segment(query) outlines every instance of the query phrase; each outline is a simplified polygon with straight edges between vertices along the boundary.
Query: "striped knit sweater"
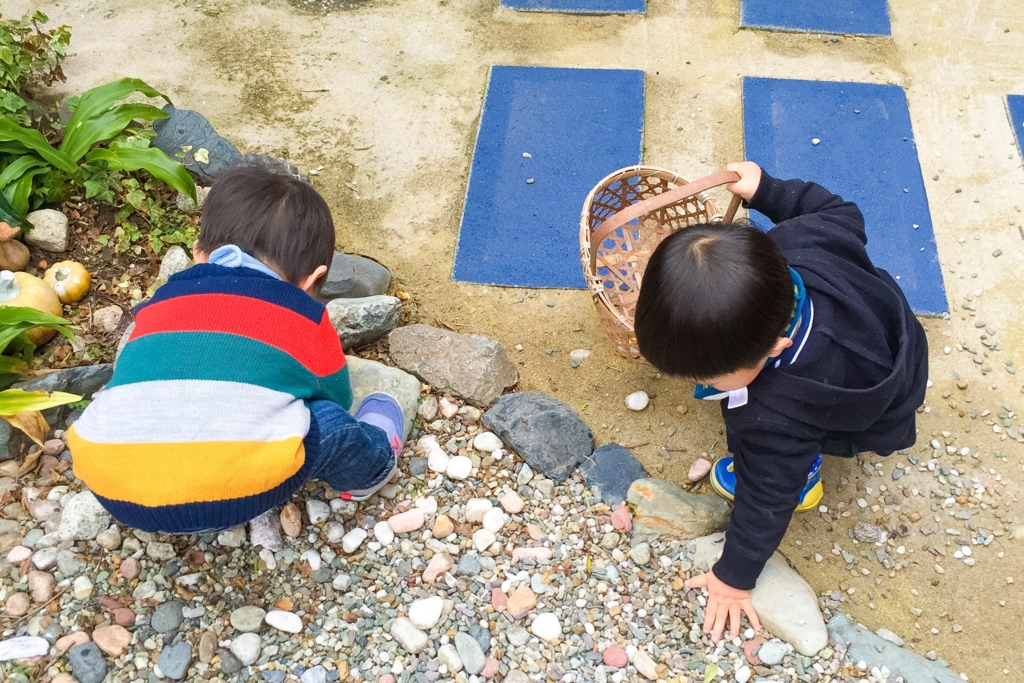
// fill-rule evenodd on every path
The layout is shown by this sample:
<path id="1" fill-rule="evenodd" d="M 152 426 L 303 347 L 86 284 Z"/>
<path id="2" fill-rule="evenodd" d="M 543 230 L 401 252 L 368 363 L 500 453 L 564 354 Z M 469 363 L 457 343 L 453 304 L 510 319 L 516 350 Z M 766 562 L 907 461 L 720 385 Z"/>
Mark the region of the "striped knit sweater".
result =
<path id="1" fill-rule="evenodd" d="M 112 379 L 68 432 L 76 475 L 88 484 L 103 506 L 120 522 L 144 530 L 182 533 L 221 529 L 241 524 L 284 501 L 304 483 L 318 443 L 318 431 L 306 401 L 325 399 L 349 408 L 353 402 L 345 355 L 324 306 L 295 286 L 248 268 L 228 268 L 204 263 L 171 277 L 150 301 L 136 309 L 136 326 L 116 365 Z"/>

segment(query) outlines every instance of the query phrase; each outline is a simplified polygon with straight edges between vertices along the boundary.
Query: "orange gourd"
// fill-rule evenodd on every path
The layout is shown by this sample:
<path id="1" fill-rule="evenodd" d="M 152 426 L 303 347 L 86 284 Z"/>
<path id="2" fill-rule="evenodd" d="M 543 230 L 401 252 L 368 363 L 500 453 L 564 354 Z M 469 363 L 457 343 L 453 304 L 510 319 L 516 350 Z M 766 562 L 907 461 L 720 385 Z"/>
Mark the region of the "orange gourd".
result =
<path id="1" fill-rule="evenodd" d="M 0 272 L 0 306 L 25 307 L 31 308 L 57 316 L 62 316 L 62 305 L 56 293 L 41 279 L 25 272 L 15 273 L 7 270 Z M 56 330 L 39 327 L 30 328 L 26 333 L 30 340 L 38 346 L 49 340 L 56 334 Z"/>
<path id="2" fill-rule="evenodd" d="M 61 303 L 67 304 L 79 301 L 88 291 L 91 281 L 91 275 L 82 264 L 74 261 L 63 261 L 55 264 L 46 270 L 43 279 L 56 293 Z"/>

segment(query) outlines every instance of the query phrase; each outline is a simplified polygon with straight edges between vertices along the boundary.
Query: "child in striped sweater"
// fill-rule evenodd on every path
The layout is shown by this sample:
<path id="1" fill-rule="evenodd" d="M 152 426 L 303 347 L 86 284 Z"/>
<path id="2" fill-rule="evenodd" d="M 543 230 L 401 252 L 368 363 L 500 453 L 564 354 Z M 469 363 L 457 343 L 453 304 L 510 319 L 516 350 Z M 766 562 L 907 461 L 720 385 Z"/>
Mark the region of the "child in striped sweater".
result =
<path id="1" fill-rule="evenodd" d="M 135 314 L 136 327 L 117 362 L 112 379 L 68 432 L 75 473 L 90 487 L 103 506 L 120 522 L 142 530 L 181 533 L 209 532 L 240 525 L 285 501 L 310 478 L 321 479 L 353 501 L 368 498 L 397 474 L 397 456 L 403 445 L 404 416 L 395 398 L 379 392 L 366 397 L 354 419 L 348 412 L 353 400 L 343 348 L 323 305 L 314 299 L 334 253 L 334 227 L 327 204 L 308 183 L 250 166 L 230 169 L 216 180 L 205 204 L 199 239 L 193 248 L 196 266 L 171 277 Z"/>

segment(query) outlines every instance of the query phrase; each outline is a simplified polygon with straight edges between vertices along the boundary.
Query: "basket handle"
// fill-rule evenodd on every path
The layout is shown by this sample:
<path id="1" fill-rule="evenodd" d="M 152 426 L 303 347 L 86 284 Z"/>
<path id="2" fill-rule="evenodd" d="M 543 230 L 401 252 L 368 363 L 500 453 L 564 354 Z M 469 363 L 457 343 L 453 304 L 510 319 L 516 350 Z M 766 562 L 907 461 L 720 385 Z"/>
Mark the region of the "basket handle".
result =
<path id="1" fill-rule="evenodd" d="M 730 171 L 723 171 L 673 189 L 629 206 L 608 218 L 591 236 L 591 269 L 596 271 L 596 260 L 597 246 L 613 232 L 631 221 L 682 199 L 721 185 L 738 181 L 741 177 L 737 173 Z M 738 209 L 741 199 L 738 195 L 734 195 L 726 214 L 723 218 L 724 222 L 730 222 Z"/>

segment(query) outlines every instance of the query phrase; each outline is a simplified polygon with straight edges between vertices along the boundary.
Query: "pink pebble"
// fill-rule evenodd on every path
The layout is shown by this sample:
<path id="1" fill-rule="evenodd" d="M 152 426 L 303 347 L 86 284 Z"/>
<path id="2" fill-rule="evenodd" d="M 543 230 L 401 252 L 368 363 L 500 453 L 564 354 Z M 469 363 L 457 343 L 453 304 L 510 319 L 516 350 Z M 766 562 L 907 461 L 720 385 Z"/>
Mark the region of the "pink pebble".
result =
<path id="1" fill-rule="evenodd" d="M 699 481 L 705 477 L 710 472 L 712 465 L 709 461 L 703 458 L 697 458 L 688 470 L 687 480 L 692 483 Z"/>
<path id="2" fill-rule="evenodd" d="M 552 557 L 553 553 L 551 549 L 538 547 L 530 547 L 526 548 L 514 548 L 511 560 L 515 563 L 524 558 L 529 558 L 535 561 L 549 561 Z"/>
<path id="3" fill-rule="evenodd" d="M 626 505 L 622 505 L 611 514 L 611 521 L 613 526 L 616 530 L 630 532 L 632 529 L 632 517 L 627 506 Z"/>
<path id="4" fill-rule="evenodd" d="M 498 673 L 500 664 L 498 660 L 492 657 L 486 659 L 484 666 L 479 675 L 485 679 L 490 680 Z"/>
<path id="5" fill-rule="evenodd" d="M 492 608 L 497 612 L 504 608 L 507 603 L 508 598 L 504 591 L 499 588 L 494 588 L 492 591 Z"/>
<path id="6" fill-rule="evenodd" d="M 442 575 L 452 567 L 452 560 L 446 553 L 437 553 L 431 559 L 422 575 L 423 581 L 429 584 L 434 583 L 438 577 Z"/>
<path id="7" fill-rule="evenodd" d="M 7 556 L 7 561 L 13 565 L 18 565 L 32 556 L 32 549 L 19 545 L 11 549 Z"/>
<path id="8" fill-rule="evenodd" d="M 603 661 L 605 665 L 617 668 L 625 668 L 629 662 L 629 657 L 625 650 L 620 646 L 616 644 L 611 644 L 603 651 Z"/>
<path id="9" fill-rule="evenodd" d="M 761 665 L 761 661 L 757 655 L 762 643 L 753 640 L 749 640 L 744 642 L 742 646 L 747 663 L 753 666 Z"/>
<path id="10" fill-rule="evenodd" d="M 124 560 L 121 565 L 119 570 L 122 577 L 126 580 L 131 581 L 138 577 L 140 570 L 140 563 L 135 557 L 129 557 Z"/>
<path id="11" fill-rule="evenodd" d="M 510 492 L 503 496 L 499 501 L 503 509 L 510 514 L 518 514 L 524 509 L 525 503 L 521 497 L 515 492 Z"/>
<path id="12" fill-rule="evenodd" d="M 393 675 L 389 674 L 378 677 L 378 683 L 395 683 L 395 679 Z"/>
<path id="13" fill-rule="evenodd" d="M 388 521 L 389 525 L 395 534 L 399 534 L 411 532 L 420 529 L 424 525 L 425 519 L 425 515 L 423 509 L 419 508 L 413 508 L 408 511 L 394 515 Z"/>

